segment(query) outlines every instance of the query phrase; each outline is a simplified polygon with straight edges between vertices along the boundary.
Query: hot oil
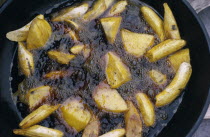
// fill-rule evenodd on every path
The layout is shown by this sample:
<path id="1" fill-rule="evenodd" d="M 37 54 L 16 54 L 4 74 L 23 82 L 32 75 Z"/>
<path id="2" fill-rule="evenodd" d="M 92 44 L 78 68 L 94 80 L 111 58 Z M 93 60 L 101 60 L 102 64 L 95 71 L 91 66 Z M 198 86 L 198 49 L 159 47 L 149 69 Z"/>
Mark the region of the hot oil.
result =
<path id="1" fill-rule="evenodd" d="M 53 34 L 47 45 L 44 49 L 33 51 L 33 54 L 35 58 L 35 74 L 29 78 L 25 78 L 25 86 L 24 88 L 26 91 L 33 88 L 44 85 L 50 85 L 55 93 L 55 97 L 44 102 L 50 102 L 55 104 L 62 103 L 71 96 L 80 96 L 100 119 L 101 126 L 100 135 L 116 128 L 121 128 L 125 127 L 123 114 L 117 114 L 109 113 L 99 110 L 92 98 L 92 91 L 100 82 L 105 80 L 104 63 L 103 56 L 109 51 L 113 51 L 119 55 L 119 56 L 130 70 L 132 75 L 132 80 L 126 83 L 117 89 L 121 96 L 126 100 L 131 100 L 136 104 L 134 96 L 138 92 L 144 92 L 151 97 L 153 103 L 155 95 L 165 88 L 168 83 L 172 80 L 174 74 L 166 59 L 162 59 L 155 63 L 151 63 L 144 57 L 136 58 L 126 53 L 123 47 L 122 41 L 119 32 L 118 34 L 115 43 L 111 45 L 107 41 L 102 27 L 97 19 L 88 23 L 83 23 L 79 20 L 74 20 L 80 22 L 82 29 L 78 32 L 81 42 L 87 45 L 91 48 L 91 55 L 85 60 L 80 54 L 68 65 L 62 65 L 48 58 L 47 52 L 51 50 L 57 50 L 68 53 L 70 48 L 76 44 L 68 35 L 68 30 L 70 27 L 67 23 L 63 22 L 59 23 L 50 21 L 50 14 L 46 14 L 47 18 L 53 29 Z M 140 2 L 134 1 L 136 2 L 130 2 L 125 11 L 121 15 L 123 19 L 121 27 L 137 33 L 143 33 L 155 35 L 155 44 L 159 43 L 159 40 L 154 32 L 148 25 L 143 18 L 140 12 L 139 7 L 143 4 Z M 182 97 L 180 97 L 168 106 L 161 108 L 156 108 L 156 124 L 152 127 L 143 127 L 143 136 L 157 136 L 159 133 L 167 124 L 173 116 L 177 109 L 181 101 Z M 82 136 L 82 132 L 78 134 L 71 133 L 69 129 L 63 123 L 59 116 L 59 111 L 42 122 L 41 125 L 58 129 L 64 132 L 67 137 L 78 137 Z M 155 69 L 167 75 L 167 84 L 161 86 L 154 84 L 148 76 L 148 70 Z M 15 59 L 11 75 L 12 78 L 11 85 L 13 89 L 13 93 L 17 90 L 17 86 L 23 79 L 20 72 L 16 71 L 18 70 L 17 60 Z M 71 72 L 71 76 L 66 77 L 54 80 L 48 80 L 43 78 L 44 74 L 58 70 L 66 70 Z M 17 107 L 22 117 L 25 117 L 29 112 L 26 105 L 17 100 Z M 60 7 L 56 10 L 59 11 Z"/>

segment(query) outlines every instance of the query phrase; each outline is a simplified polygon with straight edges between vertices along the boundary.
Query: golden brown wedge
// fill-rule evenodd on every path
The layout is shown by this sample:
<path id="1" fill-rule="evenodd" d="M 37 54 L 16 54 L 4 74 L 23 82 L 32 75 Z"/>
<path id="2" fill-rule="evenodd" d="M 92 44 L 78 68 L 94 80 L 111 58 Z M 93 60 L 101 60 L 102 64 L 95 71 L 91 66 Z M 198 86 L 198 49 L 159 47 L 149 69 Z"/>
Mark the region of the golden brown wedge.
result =
<path id="1" fill-rule="evenodd" d="M 179 29 L 173 14 L 170 8 L 167 3 L 165 3 L 163 4 L 164 8 L 164 26 L 165 34 L 167 39 L 181 39 Z"/>
<path id="2" fill-rule="evenodd" d="M 132 78 L 129 68 L 125 65 L 119 57 L 118 55 L 117 55 L 113 52 L 108 52 L 105 56 L 105 60 L 106 66 L 105 70 L 106 78 L 108 82 L 108 83 L 111 87 L 112 88 L 117 88 L 121 86 L 123 84 L 131 80 Z"/>
<path id="3" fill-rule="evenodd" d="M 93 93 L 93 98 L 96 103 L 98 107 L 98 108 L 111 112 L 119 113 L 127 111 L 128 108 L 126 103 L 117 90 L 113 89 L 110 88 L 109 85 L 108 85 L 104 83 L 100 83 L 95 89 Z"/>
<path id="4" fill-rule="evenodd" d="M 136 99 L 141 113 L 142 115 L 142 117 L 144 121 L 145 125 L 149 127 L 149 126 L 153 126 L 155 122 L 155 112 L 154 107 L 152 103 L 147 95 L 143 93 L 137 93 L 136 95 Z"/>
<path id="5" fill-rule="evenodd" d="M 53 71 L 48 73 L 43 76 L 44 78 L 54 80 L 52 79 L 57 79 L 62 78 L 68 76 L 70 76 L 71 73 L 68 71 L 63 71 L 65 70 L 61 71 Z"/>
<path id="6" fill-rule="evenodd" d="M 142 7 L 140 8 L 142 9 L 140 9 L 142 13 L 144 18 L 151 27 L 157 34 L 162 42 L 163 41 L 165 40 L 165 34 L 163 25 L 163 21 L 162 20 L 151 8 L 144 6 Z"/>
<path id="7" fill-rule="evenodd" d="M 70 7 L 68 7 L 60 11 L 56 16 L 52 18 L 52 21 L 58 21 L 56 22 L 61 21 L 62 21 L 70 19 L 79 18 L 85 14 L 89 8 L 89 4 L 88 3 L 84 3 L 78 6 Z"/>
<path id="8" fill-rule="evenodd" d="M 126 0 L 121 0 L 123 1 L 119 1 L 115 4 L 113 6 L 108 13 L 107 17 L 108 16 L 111 17 L 109 16 L 114 16 L 119 14 L 123 12 L 126 8 L 127 4 L 128 4 Z"/>
<path id="9" fill-rule="evenodd" d="M 192 68 L 190 64 L 185 62 L 183 62 L 180 66 L 174 78 L 170 84 L 161 92 L 157 95 L 156 96 L 156 105 L 157 107 L 161 107 L 166 105 L 170 103 L 176 99 L 180 94 L 181 92 L 186 86 L 191 76 L 192 72 Z"/>
<path id="10" fill-rule="evenodd" d="M 62 132 L 58 130 L 45 127 L 37 125 L 35 125 L 31 127 L 26 129 L 14 129 L 13 132 L 14 134 L 19 135 L 30 137 L 62 137 L 64 136 L 63 132 Z"/>
<path id="11" fill-rule="evenodd" d="M 88 124 L 91 118 L 91 114 L 87 108 L 86 109 L 85 105 L 81 99 L 82 98 L 77 97 L 75 98 L 71 98 L 65 101 L 61 107 L 61 110 L 63 118 L 68 125 L 73 128 L 78 132 L 82 131 Z"/>
<path id="12" fill-rule="evenodd" d="M 131 101 L 127 101 L 127 103 L 129 110 L 124 114 L 125 118 L 126 132 L 126 136 L 129 137 L 141 137 L 142 135 L 142 122 L 140 117 L 140 113 L 139 115 L 138 111 Z"/>
<path id="13" fill-rule="evenodd" d="M 32 53 L 31 53 L 26 49 L 24 44 L 21 42 L 19 42 L 18 45 L 18 57 L 19 65 L 20 69 L 26 77 L 27 77 L 31 76 L 34 72 L 34 61 Z"/>
<path id="14" fill-rule="evenodd" d="M 146 53 L 146 58 L 147 56 L 150 62 L 155 62 L 175 52 L 179 50 L 185 46 L 186 45 L 186 41 L 184 40 L 176 40 L 171 39 L 167 40 L 155 46 Z"/>
<path id="15" fill-rule="evenodd" d="M 43 105 L 37 109 L 35 110 L 23 119 L 19 125 L 22 128 L 27 128 L 32 126 L 40 122 L 46 118 L 50 115 L 56 110 L 58 109 L 60 105 L 58 105 L 54 106 L 45 104 L 46 105 Z"/>
<path id="16" fill-rule="evenodd" d="M 158 85 L 161 85 L 166 83 L 167 81 L 167 76 L 161 73 L 160 71 L 152 69 L 152 70 L 149 71 L 149 76 L 153 81 L 154 82 Z"/>
<path id="17" fill-rule="evenodd" d="M 44 19 L 44 16 L 40 14 L 40 15 L 37 16 L 30 22 L 26 25 L 19 29 L 12 31 L 8 32 L 6 35 L 7 38 L 12 41 L 21 42 L 26 41 L 28 36 L 29 29 L 31 25 L 32 21 L 37 18 L 42 19 Z"/>
<path id="18" fill-rule="evenodd" d="M 75 55 L 70 54 L 58 51 L 53 50 L 51 51 L 50 51 L 47 53 L 50 59 L 52 59 L 61 64 L 69 64 L 69 62 L 75 58 Z"/>
<path id="19" fill-rule="evenodd" d="M 74 46 L 69 50 L 74 54 L 78 54 L 82 53 L 83 49 L 84 51 L 85 45 L 83 44 L 79 44 Z"/>
<path id="20" fill-rule="evenodd" d="M 100 123 L 97 117 L 96 116 L 92 116 L 92 117 L 89 123 L 86 127 L 84 131 L 83 130 L 83 134 L 82 137 L 98 137 L 100 128 Z"/>
<path id="21" fill-rule="evenodd" d="M 30 27 L 28 34 L 27 41 L 27 49 L 29 50 L 38 49 L 44 47 L 47 42 L 49 39 L 52 33 L 52 29 L 50 25 L 46 20 L 42 19 L 39 19 L 37 18 L 33 20 Z"/>
<path id="22" fill-rule="evenodd" d="M 113 44 L 114 43 L 118 32 L 121 24 L 122 17 L 106 17 L 108 18 L 104 18 L 100 19 L 100 21 L 103 27 L 104 31 L 106 35 L 106 37 L 109 42 L 109 43 Z"/>
<path id="23" fill-rule="evenodd" d="M 121 35 L 124 47 L 125 50 L 130 54 L 136 57 L 140 57 L 143 56 L 147 49 L 153 45 L 154 43 L 154 38 L 155 40 L 154 36 L 146 34 L 135 33 L 125 29 L 122 29 L 121 31 Z"/>
<path id="24" fill-rule="evenodd" d="M 190 63 L 190 53 L 189 49 L 185 49 L 181 50 L 175 53 L 168 58 L 168 60 L 170 64 L 174 70 L 176 72 L 179 68 L 180 65 L 184 62 Z"/>
<path id="25" fill-rule="evenodd" d="M 114 130 L 113 130 L 98 137 L 123 137 L 125 134 L 125 129 L 116 129 Z"/>

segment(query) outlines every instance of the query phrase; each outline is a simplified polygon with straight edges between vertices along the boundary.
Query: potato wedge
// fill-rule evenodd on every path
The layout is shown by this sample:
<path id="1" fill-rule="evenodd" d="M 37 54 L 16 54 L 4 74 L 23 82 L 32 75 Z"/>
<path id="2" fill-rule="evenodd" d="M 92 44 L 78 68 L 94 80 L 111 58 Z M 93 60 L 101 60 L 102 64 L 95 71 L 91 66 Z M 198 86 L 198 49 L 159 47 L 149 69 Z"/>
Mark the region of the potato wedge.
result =
<path id="1" fill-rule="evenodd" d="M 51 87 L 47 86 L 39 86 L 41 87 L 34 88 L 29 90 L 27 94 L 26 95 L 26 99 L 28 103 L 30 110 L 32 110 L 40 105 L 43 101 L 44 100 L 50 97 L 51 95 Z"/>
<path id="2" fill-rule="evenodd" d="M 164 26 L 165 34 L 167 39 L 181 39 L 179 29 L 173 14 L 170 8 L 167 3 L 165 3 L 163 4 L 164 8 Z"/>
<path id="3" fill-rule="evenodd" d="M 91 118 L 91 114 L 87 108 L 86 109 L 85 105 L 81 99 L 82 98 L 76 97 L 78 98 L 71 98 L 65 101 L 61 107 L 61 110 L 63 118 L 69 126 L 73 128 L 78 132 L 82 131 L 88 124 Z"/>
<path id="4" fill-rule="evenodd" d="M 18 57 L 19 65 L 20 69 L 26 77 L 27 77 L 31 76 L 34 72 L 35 67 L 34 65 L 34 61 L 32 53 L 31 53 L 26 49 L 24 44 L 21 42 L 19 42 L 18 45 Z"/>
<path id="5" fill-rule="evenodd" d="M 69 62 L 75 58 L 75 55 L 70 54 L 57 51 L 53 50 L 52 50 L 47 53 L 50 59 L 52 59 L 56 61 L 61 64 L 69 64 Z"/>
<path id="6" fill-rule="evenodd" d="M 146 34 L 135 33 L 127 30 L 126 29 L 122 29 L 121 31 L 121 35 L 124 47 L 125 50 L 130 54 L 136 57 L 140 57 L 143 56 L 147 49 L 153 45 L 154 43 L 154 38 L 155 40 L 154 36 Z"/>
<path id="7" fill-rule="evenodd" d="M 30 50 L 36 49 L 44 47 L 47 42 L 49 39 L 52 33 L 52 29 L 50 25 L 46 20 L 42 19 L 39 19 L 37 18 L 33 20 L 30 27 L 28 34 L 27 41 L 27 49 Z"/>
<path id="8" fill-rule="evenodd" d="M 93 98 L 99 108 L 107 111 L 112 112 L 119 113 L 127 111 L 128 108 L 126 103 L 117 90 L 113 89 L 110 88 L 109 85 L 108 85 L 104 83 L 100 83 L 95 89 L 93 93 Z"/>
<path id="9" fill-rule="evenodd" d="M 103 27 L 104 31 L 106 35 L 106 37 L 109 42 L 109 43 L 113 44 L 114 43 L 118 32 L 121 24 L 122 17 L 106 17 L 108 18 L 104 18 L 100 19 L 100 21 Z"/>
<path id="10" fill-rule="evenodd" d="M 179 68 L 180 65 L 184 62 L 190 63 L 190 56 L 189 49 L 184 49 L 182 50 L 181 50 L 175 53 L 168 58 L 168 60 L 170 63 L 170 64 L 174 70 L 176 72 Z"/>
<path id="11" fill-rule="evenodd" d="M 6 35 L 7 39 L 12 40 L 10 41 L 22 42 L 27 40 L 29 29 L 33 20 L 35 20 L 36 18 L 40 19 L 44 19 L 44 16 L 40 14 L 40 15 L 37 16 L 30 22 L 26 25 L 19 29 L 12 31 L 8 32 Z"/>
<path id="12" fill-rule="evenodd" d="M 149 126 L 147 127 L 154 125 L 155 121 L 155 112 L 154 107 L 152 103 L 147 95 L 143 93 L 138 93 L 136 94 L 136 98 L 139 108 L 139 109 L 142 115 L 142 117 L 146 126 Z"/>
<path id="13" fill-rule="evenodd" d="M 31 127 L 26 129 L 14 129 L 13 132 L 14 134 L 19 135 L 30 137 L 62 137 L 64 136 L 63 132 L 62 132 L 58 130 L 45 127 L 37 125 L 35 125 Z"/>
<path id="14" fill-rule="evenodd" d="M 85 45 L 83 44 L 79 44 L 74 46 L 69 50 L 74 54 L 78 54 L 82 53 L 83 49 L 84 51 Z"/>
<path id="15" fill-rule="evenodd" d="M 185 62 L 183 62 L 180 66 L 174 78 L 170 84 L 161 92 L 157 95 L 156 96 L 156 105 L 157 107 L 161 107 L 166 105 L 170 103 L 176 99 L 180 94 L 181 92 L 186 86 L 191 76 L 192 72 L 192 68 L 190 64 Z"/>
<path id="16" fill-rule="evenodd" d="M 57 22 L 71 19 L 78 18 L 79 18 L 85 14 L 89 8 L 89 4 L 88 3 L 84 3 L 78 6 L 70 7 L 68 7 L 59 12 L 58 15 L 52 18 L 52 21 L 56 21 Z"/>
<path id="17" fill-rule="evenodd" d="M 117 129 L 113 130 L 107 133 L 100 136 L 98 137 L 123 137 L 125 134 L 125 129 Z"/>
<path id="18" fill-rule="evenodd" d="M 123 12 L 126 8 L 127 4 L 128 4 L 126 0 L 121 0 L 123 1 L 119 1 L 115 4 L 114 5 L 110 10 L 107 16 L 114 16 L 119 14 Z"/>
<path id="19" fill-rule="evenodd" d="M 50 80 L 62 78 L 68 76 L 70 76 L 71 73 L 68 71 L 53 71 L 51 72 L 50 72 L 44 75 L 43 77 L 47 79 L 52 79 Z"/>
<path id="20" fill-rule="evenodd" d="M 158 85 L 161 85 L 166 83 L 167 81 L 167 76 L 163 74 L 157 70 L 153 70 L 155 69 L 149 71 L 149 76 L 153 81 L 154 82 Z"/>
<path id="21" fill-rule="evenodd" d="M 131 80 L 132 78 L 129 68 L 125 65 L 119 57 L 113 52 L 108 52 L 105 56 L 105 60 L 106 66 L 105 70 L 106 78 L 108 82 L 108 83 L 111 87 L 112 88 L 116 88 L 120 87 L 123 84 Z"/>
<path id="22" fill-rule="evenodd" d="M 126 136 L 129 137 L 141 137 L 142 135 L 142 122 L 140 117 L 140 113 L 139 115 L 138 111 L 131 101 L 127 101 L 127 104 L 129 109 L 126 113 L 125 111 L 125 118 L 126 132 Z"/>
<path id="23" fill-rule="evenodd" d="M 87 126 L 86 127 L 84 131 L 83 130 L 83 134 L 82 137 L 98 137 L 99 132 L 100 128 L 100 123 L 97 117 L 93 115 L 91 120 Z"/>
<path id="24" fill-rule="evenodd" d="M 40 122 L 46 118 L 50 115 L 56 110 L 58 109 L 60 105 L 53 106 L 45 104 L 43 105 L 31 113 L 23 119 L 19 125 L 22 128 L 27 128 L 32 126 Z"/>
<path id="25" fill-rule="evenodd" d="M 140 7 L 142 8 L 140 9 L 142 13 L 144 18 L 151 27 L 157 34 L 162 42 L 163 41 L 165 40 L 165 35 L 163 23 L 162 19 L 150 8 L 145 6 L 142 6 L 144 7 Z"/>
<path id="26" fill-rule="evenodd" d="M 146 53 L 146 58 L 147 56 L 150 62 L 154 62 L 158 61 L 158 60 L 163 58 L 179 50 L 185 46 L 186 45 L 186 41 L 184 40 L 176 40 L 171 39 L 167 40 L 155 46 Z"/>

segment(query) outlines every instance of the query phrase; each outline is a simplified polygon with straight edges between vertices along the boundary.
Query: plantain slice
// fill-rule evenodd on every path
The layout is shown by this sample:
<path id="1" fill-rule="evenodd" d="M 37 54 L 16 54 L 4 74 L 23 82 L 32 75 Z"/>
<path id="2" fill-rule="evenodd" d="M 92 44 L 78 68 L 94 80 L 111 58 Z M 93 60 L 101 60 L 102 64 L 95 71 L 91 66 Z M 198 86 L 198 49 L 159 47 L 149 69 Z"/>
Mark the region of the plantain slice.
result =
<path id="1" fill-rule="evenodd" d="M 75 55 L 70 54 L 57 51 L 53 50 L 52 50 L 47 53 L 50 59 L 52 59 L 56 61 L 61 64 L 69 64 L 69 62 L 75 58 Z"/>
<path id="2" fill-rule="evenodd" d="M 113 16 L 118 15 L 123 12 L 126 8 L 127 4 L 128 4 L 126 0 L 121 0 L 123 1 L 119 1 L 115 4 L 114 5 L 110 10 L 107 16 Z"/>
<path id="3" fill-rule="evenodd" d="M 107 133 L 100 136 L 98 137 L 123 137 L 125 134 L 125 129 L 117 129 L 113 130 Z"/>
<path id="4" fill-rule="evenodd" d="M 100 128 L 100 123 L 98 119 L 95 115 L 92 115 L 92 117 L 89 123 L 86 127 L 84 131 L 83 130 L 83 134 L 82 137 L 98 137 L 99 132 Z"/>
<path id="5" fill-rule="evenodd" d="M 137 93 L 136 95 L 136 99 L 141 113 L 144 121 L 145 125 L 149 127 L 150 126 L 154 125 L 155 121 L 155 112 L 154 107 L 152 103 L 147 95 L 143 93 Z"/>
<path id="6" fill-rule="evenodd" d="M 14 129 L 13 132 L 14 134 L 19 135 L 30 137 L 62 137 L 64 136 L 63 132 L 62 132 L 58 130 L 45 127 L 37 125 L 35 125 L 31 127 L 26 129 Z"/>
<path id="7" fill-rule="evenodd" d="M 79 42 L 79 37 L 76 33 L 75 31 L 71 30 L 69 30 L 69 35 L 72 40 L 76 43 Z"/>
<path id="8" fill-rule="evenodd" d="M 27 128 L 32 126 L 40 122 L 46 118 L 56 110 L 58 109 L 60 105 L 53 106 L 45 104 L 44 105 L 40 107 L 31 113 L 23 119 L 19 125 L 22 128 Z"/>
<path id="9" fill-rule="evenodd" d="M 26 49 L 24 44 L 21 42 L 19 42 L 18 45 L 18 57 L 19 65 L 20 69 L 26 77 L 27 77 L 31 76 L 34 72 L 34 61 L 32 53 L 31 53 Z"/>
<path id="10" fill-rule="evenodd" d="M 67 20 L 66 18 L 65 23 L 66 21 L 69 25 L 70 24 L 71 27 L 75 30 L 79 30 L 81 27 L 79 24 L 74 21 L 70 20 Z"/>
<path id="11" fill-rule="evenodd" d="M 152 69 L 152 70 L 149 71 L 149 76 L 153 81 L 154 82 L 159 85 L 165 84 L 167 81 L 167 76 L 163 74 L 157 70 Z"/>
<path id="12" fill-rule="evenodd" d="M 44 78 L 54 80 L 52 79 L 57 79 L 62 78 L 68 76 L 70 76 L 71 73 L 69 71 L 65 71 L 64 70 L 60 71 L 53 71 L 48 73 L 44 75 Z"/>
<path id="13" fill-rule="evenodd" d="M 44 19 L 44 16 L 40 14 L 41 15 L 36 16 L 33 20 L 26 25 L 19 29 L 12 31 L 8 32 L 6 35 L 7 39 L 12 40 L 10 41 L 22 42 L 27 40 L 29 28 L 30 28 L 32 21 L 38 18 L 39 19 Z"/>
<path id="14" fill-rule="evenodd" d="M 141 34 L 132 32 L 125 29 L 122 29 L 121 31 L 121 35 L 124 47 L 125 50 L 130 54 L 136 57 L 140 57 L 143 56 L 143 55 L 149 47 L 151 47 L 154 43 L 154 38 L 155 40 L 154 36 L 146 34 Z"/>
<path id="15" fill-rule="evenodd" d="M 82 53 L 83 49 L 84 51 L 85 45 L 83 44 L 79 44 L 74 46 L 69 50 L 74 54 L 78 54 Z"/>
<path id="16" fill-rule="evenodd" d="M 170 84 L 161 92 L 157 95 L 156 96 L 156 105 L 157 107 L 161 107 L 166 105 L 170 103 L 176 99 L 180 94 L 181 92 L 186 86 L 191 76 L 192 72 L 192 68 L 190 64 L 185 62 L 183 62 L 180 66 L 174 78 Z"/>
<path id="17" fill-rule="evenodd" d="M 114 43 L 118 32 L 121 24 L 122 17 L 106 17 L 108 18 L 104 18 L 100 19 L 100 21 L 103 27 L 104 31 L 106 35 L 107 40 L 112 44 Z"/>
<path id="18" fill-rule="evenodd" d="M 112 112 L 119 113 L 127 111 L 127 105 L 123 98 L 120 95 L 117 90 L 113 89 L 110 88 L 109 85 L 108 85 L 104 83 L 100 83 L 95 89 L 93 93 L 93 98 L 99 108 L 107 111 Z"/>

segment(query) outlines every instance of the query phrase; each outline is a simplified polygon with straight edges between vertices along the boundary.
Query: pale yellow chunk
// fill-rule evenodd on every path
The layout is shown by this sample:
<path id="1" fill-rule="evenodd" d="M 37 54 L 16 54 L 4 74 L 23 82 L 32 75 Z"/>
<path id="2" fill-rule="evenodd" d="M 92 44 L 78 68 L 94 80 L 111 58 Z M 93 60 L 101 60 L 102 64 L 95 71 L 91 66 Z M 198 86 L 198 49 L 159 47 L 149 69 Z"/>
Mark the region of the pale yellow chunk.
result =
<path id="1" fill-rule="evenodd" d="M 162 42 L 163 41 L 165 40 L 165 34 L 163 25 L 163 21 L 162 20 L 151 8 L 144 6 L 142 8 L 141 6 L 141 11 L 143 15 L 144 18 L 151 27 L 157 34 Z"/>
<path id="2" fill-rule="evenodd" d="M 119 113 L 124 112 L 128 109 L 127 106 L 126 102 L 124 100 L 118 92 L 117 90 L 113 89 L 110 88 L 109 85 L 108 85 L 104 83 L 100 83 L 96 88 L 93 93 L 93 98 L 99 108 L 107 111 L 112 112 Z"/>
<path id="3" fill-rule="evenodd" d="M 26 49 L 24 44 L 20 42 L 18 44 L 18 58 L 20 70 L 24 73 L 24 75 L 28 77 L 31 76 L 34 72 L 34 61 L 32 53 L 31 53 Z"/>
<path id="4" fill-rule="evenodd" d="M 108 52 L 105 56 L 106 66 L 105 70 L 106 78 L 108 82 L 108 83 L 111 87 L 112 88 L 117 88 L 121 86 L 123 84 L 131 80 L 132 78 L 129 68 L 125 65 L 119 57 L 113 52 Z"/>
<path id="5" fill-rule="evenodd" d="M 69 62 L 75 58 L 75 55 L 70 54 L 62 52 L 56 51 L 52 51 L 54 50 L 48 52 L 49 59 L 50 58 L 56 61 L 61 64 L 69 64 Z"/>
<path id="6" fill-rule="evenodd" d="M 100 123 L 97 117 L 93 115 L 91 120 L 87 126 L 86 127 L 84 131 L 83 130 L 83 134 L 82 137 L 98 137 L 99 132 L 100 128 Z"/>
<path id="7" fill-rule="evenodd" d="M 57 79 L 65 77 L 70 75 L 70 72 L 68 71 L 53 71 L 51 72 L 50 72 L 44 75 L 44 78 L 49 79 L 53 79 L 51 80 L 56 79 Z"/>
<path id="8" fill-rule="evenodd" d="M 82 53 L 82 52 L 85 47 L 85 45 L 83 44 L 79 44 L 74 46 L 69 50 L 74 54 L 77 54 Z"/>
<path id="9" fill-rule="evenodd" d="M 104 0 L 105 4 L 107 8 L 110 7 L 115 0 Z"/>
<path id="10" fill-rule="evenodd" d="M 84 103 L 83 102 L 80 98 L 71 98 L 64 102 L 65 103 L 61 106 L 61 110 L 63 118 L 69 126 L 73 128 L 78 132 L 82 131 L 88 124 L 91 118 L 91 114 L 87 108 L 86 108 Z"/>
<path id="11" fill-rule="evenodd" d="M 156 84 L 161 85 L 166 83 L 167 81 L 167 76 L 163 74 L 157 70 L 156 70 L 152 69 L 154 70 L 149 71 L 149 75 L 150 77 Z"/>
<path id="12" fill-rule="evenodd" d="M 121 35 L 124 47 L 125 50 L 130 54 L 136 57 L 140 57 L 143 56 L 147 49 L 153 45 L 154 43 L 154 38 L 155 40 L 154 36 L 146 34 L 135 33 L 127 30 L 126 29 L 122 29 L 121 31 Z"/>
<path id="13" fill-rule="evenodd" d="M 110 10 L 108 14 L 108 16 L 112 16 L 117 15 L 123 12 L 126 8 L 127 4 L 128 4 L 126 0 L 121 0 L 123 1 L 119 1 L 115 4 L 114 5 Z"/>
<path id="14" fill-rule="evenodd" d="M 155 122 L 155 112 L 154 107 L 152 103 L 147 95 L 143 93 L 138 93 L 137 95 L 136 93 L 136 98 L 140 111 L 142 115 L 142 117 L 146 126 L 153 126 Z"/>
<path id="15" fill-rule="evenodd" d="M 103 27 L 104 31 L 106 35 L 107 40 L 112 44 L 115 42 L 116 37 L 119 30 L 122 18 L 123 17 L 106 17 L 108 18 L 104 18 L 100 19 L 100 21 Z"/>
<path id="16" fill-rule="evenodd" d="M 70 29 L 69 34 L 70 38 L 75 42 L 79 42 L 79 37 L 76 33 L 75 31 L 71 30 Z"/>
<path id="17" fill-rule="evenodd" d="M 42 19 L 39 19 L 37 18 L 33 20 L 30 27 L 28 34 L 27 41 L 27 49 L 31 50 L 36 49 L 38 49 L 44 47 L 49 39 L 52 33 L 52 29 L 50 25 L 46 20 Z"/>
<path id="18" fill-rule="evenodd" d="M 141 137 L 142 135 L 142 122 L 140 117 L 140 113 L 139 115 L 138 111 L 131 101 L 127 101 L 128 106 L 129 110 L 125 113 L 125 118 L 126 132 L 126 136 L 129 137 Z"/>
<path id="19" fill-rule="evenodd" d="M 189 63 L 183 62 L 180 66 L 174 78 L 170 84 L 161 92 L 157 95 L 156 96 L 156 105 L 157 107 L 161 107 L 166 105 L 172 102 L 179 96 L 181 92 L 186 86 L 191 76 L 192 72 L 192 68 L 190 64 Z"/>
<path id="20" fill-rule="evenodd" d="M 113 130 L 107 133 L 100 136 L 98 137 L 123 137 L 125 134 L 125 129 L 117 129 Z"/>
<path id="21" fill-rule="evenodd" d="M 170 63 L 170 64 L 174 70 L 176 72 L 179 68 L 180 65 L 184 62 L 190 63 L 190 53 L 189 49 L 184 49 L 182 50 L 181 50 L 175 53 L 168 58 L 168 60 Z"/>
<path id="22" fill-rule="evenodd" d="M 77 23 L 71 20 L 66 20 L 64 21 L 71 25 L 72 28 L 76 30 L 79 30 L 81 26 Z"/>

